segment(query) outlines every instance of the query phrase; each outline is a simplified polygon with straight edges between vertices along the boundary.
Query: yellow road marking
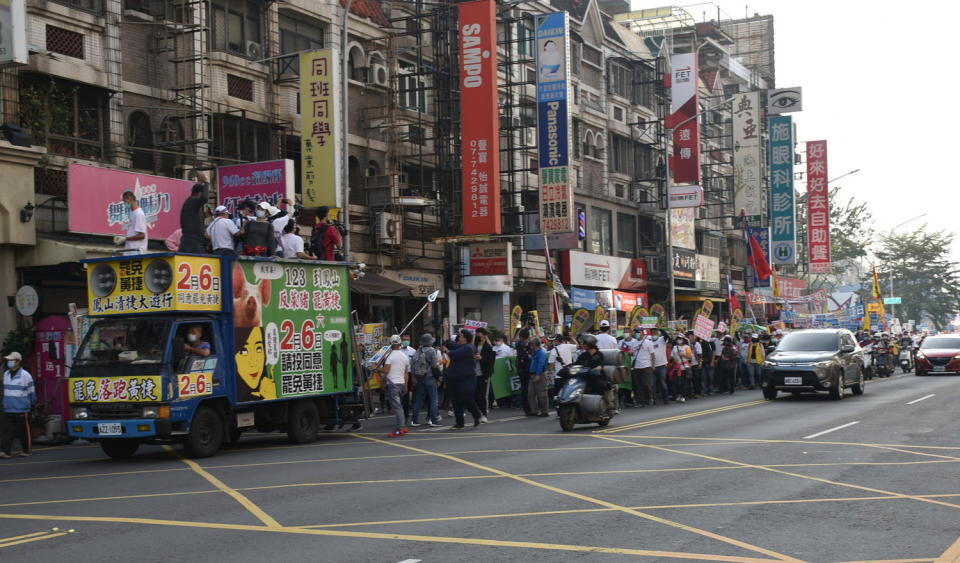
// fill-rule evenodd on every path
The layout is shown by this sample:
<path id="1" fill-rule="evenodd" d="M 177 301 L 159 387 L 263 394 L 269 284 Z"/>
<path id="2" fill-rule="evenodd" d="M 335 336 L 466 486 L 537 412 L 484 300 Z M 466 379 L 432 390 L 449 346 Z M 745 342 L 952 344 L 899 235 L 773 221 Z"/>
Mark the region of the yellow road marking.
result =
<path id="1" fill-rule="evenodd" d="M 645 445 L 645 447 L 652 449 L 702 458 L 723 463 L 727 463 L 748 468 L 753 468 L 803 479 L 875 493 L 894 496 L 960 509 L 960 505 L 904 494 L 868 487 L 846 483 L 790 472 L 767 466 L 755 465 L 718 457 L 651 445 Z M 633 443 L 620 439 L 597 435 L 593 435 L 597 438 L 612 441 L 621 441 L 627 444 Z"/>
<path id="2" fill-rule="evenodd" d="M 652 557 L 671 558 L 738 563 L 770 563 L 770 559 L 765 559 L 708 554 L 620 548 L 483 539 L 366 532 L 309 529 L 285 527 L 274 527 L 234 524 L 166 520 L 142 518 L 40 515 L 0 514 L 0 518 L 27 520 L 81 521 L 88 522 L 121 523 L 242 531 L 352 538 L 392 540 L 467 545 L 565 551 L 587 553 L 619 554 Z"/>
<path id="3" fill-rule="evenodd" d="M 907 447 L 917 449 L 950 450 L 960 450 L 960 446 L 931 446 L 896 444 L 827 441 L 811 440 L 765 439 L 719 437 L 715 438 L 703 437 L 662 436 L 648 435 L 626 435 L 619 438 L 651 439 L 662 440 L 668 439 L 673 440 L 728 442 L 740 442 L 744 445 L 758 445 L 783 443 L 788 444 L 805 444 L 851 446 L 874 447 Z"/>
<path id="4" fill-rule="evenodd" d="M 37 541 L 52 539 L 66 535 L 66 532 L 56 532 L 54 533 L 44 533 L 44 535 L 37 536 L 10 542 L 0 543 L 0 549 Z"/>
<path id="5" fill-rule="evenodd" d="M 947 550 L 936 559 L 936 563 L 956 563 L 960 562 L 960 539 L 959 539 L 951 545 Z"/>
<path id="6" fill-rule="evenodd" d="M 245 496 L 234 489 L 228 486 L 216 477 L 211 474 L 194 461 L 184 457 L 178 452 L 168 446 L 164 446 L 164 450 L 178 458 L 197 474 L 202 477 L 214 486 L 234 499 L 268 527 L 281 527 L 280 524 L 254 503 Z"/>
<path id="7" fill-rule="evenodd" d="M 854 561 L 840 562 L 843 563 L 928 563 L 936 561 L 935 559 L 931 558 L 920 558 L 916 559 L 899 559 L 883 560 L 875 559 L 858 561 Z"/>
<path id="8" fill-rule="evenodd" d="M 656 419 L 618 427 L 596 431 L 599 434 L 609 434 L 622 432 L 636 429 L 694 418 L 711 414 L 715 414 L 746 407 L 769 403 L 765 400 L 760 400 L 743 403 L 688 413 L 671 417 Z"/>
<path id="9" fill-rule="evenodd" d="M 50 533 L 46 531 L 40 531 L 42 532 L 37 532 L 4 538 L 0 539 L 0 543 L 4 543 L 21 539 L 43 535 Z"/>
<path id="10" fill-rule="evenodd" d="M 793 558 L 767 549 L 701 529 L 648 514 L 606 501 L 544 484 L 497 469 L 476 463 L 447 454 L 432 452 L 395 442 L 387 442 L 373 437 L 365 437 L 366 439 L 421 453 L 428 454 L 483 471 L 499 475 L 546 490 L 587 502 L 620 511 L 628 514 L 721 541 L 728 544 L 785 561 L 798 561 Z"/>

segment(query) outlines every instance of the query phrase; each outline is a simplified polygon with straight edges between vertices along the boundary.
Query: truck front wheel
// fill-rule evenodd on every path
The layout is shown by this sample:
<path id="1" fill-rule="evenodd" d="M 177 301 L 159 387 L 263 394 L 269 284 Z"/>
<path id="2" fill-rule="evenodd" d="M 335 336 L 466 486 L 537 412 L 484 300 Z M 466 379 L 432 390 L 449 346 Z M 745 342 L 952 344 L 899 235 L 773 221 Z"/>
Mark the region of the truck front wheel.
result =
<path id="1" fill-rule="evenodd" d="M 202 406 L 196 411 L 189 434 L 184 444 L 187 455 L 193 458 L 202 458 L 214 455 L 221 447 L 224 435 L 223 421 L 217 412 L 210 407 Z"/>
<path id="2" fill-rule="evenodd" d="M 107 439 L 99 441 L 101 448 L 106 455 L 113 459 L 128 459 L 132 457 L 138 449 L 140 444 L 137 440 L 127 439 Z"/>
<path id="3" fill-rule="evenodd" d="M 288 412 L 287 431 L 288 436 L 291 442 L 296 443 L 308 443 L 316 440 L 319 432 L 319 412 L 316 405 L 312 400 L 305 399 L 296 401 L 291 405 Z"/>

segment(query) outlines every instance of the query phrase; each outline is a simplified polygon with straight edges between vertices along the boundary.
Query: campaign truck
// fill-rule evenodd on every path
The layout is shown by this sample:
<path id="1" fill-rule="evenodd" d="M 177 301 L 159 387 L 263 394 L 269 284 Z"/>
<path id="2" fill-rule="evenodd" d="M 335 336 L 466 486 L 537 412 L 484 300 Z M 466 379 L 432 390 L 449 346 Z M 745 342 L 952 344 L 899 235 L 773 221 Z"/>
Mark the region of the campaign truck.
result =
<path id="1" fill-rule="evenodd" d="M 363 409 L 355 381 L 353 337 L 349 300 L 351 263 L 190 255 L 165 253 L 86 260 L 90 317 L 94 319 L 77 352 L 67 385 L 72 411 L 67 430 L 72 437 L 96 441 L 110 458 L 129 458 L 142 443 L 159 444 L 182 442 L 188 455 L 203 458 L 215 454 L 224 442 L 235 442 L 243 431 L 285 431 L 293 443 L 315 441 L 321 428 L 331 429 L 349 423 L 358 428 Z"/>

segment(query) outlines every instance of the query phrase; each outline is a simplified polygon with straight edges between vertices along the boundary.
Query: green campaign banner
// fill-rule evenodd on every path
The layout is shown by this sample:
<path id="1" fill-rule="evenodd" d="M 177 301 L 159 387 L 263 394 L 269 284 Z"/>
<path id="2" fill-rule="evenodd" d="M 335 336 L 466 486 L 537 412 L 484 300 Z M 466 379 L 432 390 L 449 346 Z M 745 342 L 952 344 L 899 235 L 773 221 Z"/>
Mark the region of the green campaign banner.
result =
<path id="1" fill-rule="evenodd" d="M 495 399 L 499 399 L 510 396 L 520 391 L 520 385 L 519 376 L 516 370 L 516 357 L 496 358 L 493 374 L 491 378 L 491 383 L 494 393 Z"/>
<path id="2" fill-rule="evenodd" d="M 238 377 L 237 402 L 278 399 L 310 394 L 326 394 L 350 391 L 353 387 L 351 357 L 353 335 L 350 326 L 349 281 L 351 277 L 346 266 L 306 264 L 299 262 L 240 260 L 236 262 L 233 269 L 234 349 Z"/>

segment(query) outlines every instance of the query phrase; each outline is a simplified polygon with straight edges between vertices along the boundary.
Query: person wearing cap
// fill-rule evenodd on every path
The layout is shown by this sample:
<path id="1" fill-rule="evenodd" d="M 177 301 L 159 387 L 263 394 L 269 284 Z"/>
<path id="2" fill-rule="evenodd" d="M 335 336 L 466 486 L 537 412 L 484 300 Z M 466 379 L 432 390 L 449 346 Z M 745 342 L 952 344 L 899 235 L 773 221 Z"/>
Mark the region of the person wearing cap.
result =
<path id="1" fill-rule="evenodd" d="M 753 389 L 759 384 L 760 380 L 762 366 L 765 360 L 765 348 L 763 342 L 760 341 L 757 334 L 754 333 L 750 335 L 751 341 L 747 349 L 746 363 L 750 381 L 748 388 Z"/>
<path id="2" fill-rule="evenodd" d="M 599 349 L 602 350 L 618 349 L 618 346 L 616 338 L 610 334 L 610 323 L 607 319 L 600 320 L 600 331 L 597 335 L 597 344 Z"/>
<path id="3" fill-rule="evenodd" d="M 3 413 L 2 436 L 0 440 L 0 458 L 10 458 L 13 444 L 16 438 L 20 441 L 22 450 L 20 456 L 25 457 L 30 455 L 32 445 L 28 414 L 37 401 L 34 384 L 32 377 L 22 366 L 22 355 L 18 352 L 14 351 L 5 356 L 6 368 L 3 375 Z"/>
<path id="4" fill-rule="evenodd" d="M 275 253 L 279 256 L 284 256 L 284 250 L 282 242 L 286 227 L 293 222 L 291 217 L 286 211 L 274 206 L 266 201 L 258 203 L 258 207 L 266 212 L 266 218 L 272 224 L 275 236 L 277 240 Z M 285 202 L 288 200 L 282 200 Z"/>
<path id="5" fill-rule="evenodd" d="M 319 206 L 316 211 L 316 223 L 313 230 L 314 233 L 311 238 L 311 248 L 313 252 L 319 260 L 333 261 L 336 260 L 337 249 L 341 247 L 343 243 L 342 238 L 337 228 L 329 222 L 328 218 L 329 212 L 329 207 L 325 206 Z"/>
<path id="6" fill-rule="evenodd" d="M 230 218 L 228 208 L 223 205 L 218 205 L 214 211 L 214 219 L 207 228 L 207 235 L 210 239 L 214 254 L 228 256 L 236 256 L 236 251 L 234 250 L 235 238 L 240 230 Z"/>
<path id="7" fill-rule="evenodd" d="M 390 337 L 389 341 L 391 349 L 379 370 L 385 377 L 387 386 L 386 393 L 387 400 L 393 410 L 395 417 L 394 429 L 389 433 L 387 437 L 399 437 L 404 435 L 409 431 L 405 425 L 406 419 L 402 399 L 406 392 L 410 363 L 409 358 L 402 349 L 402 340 L 400 336 L 395 334 Z"/>
<path id="8" fill-rule="evenodd" d="M 179 252 L 192 253 L 205 253 L 204 234 L 204 214 L 203 209 L 209 198 L 209 186 L 206 175 L 201 172 L 196 172 L 197 182 L 192 186 L 191 194 L 182 204 L 180 216 L 180 225 L 182 232 L 179 248 Z"/>

